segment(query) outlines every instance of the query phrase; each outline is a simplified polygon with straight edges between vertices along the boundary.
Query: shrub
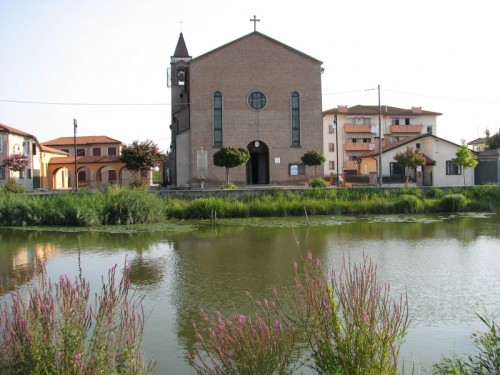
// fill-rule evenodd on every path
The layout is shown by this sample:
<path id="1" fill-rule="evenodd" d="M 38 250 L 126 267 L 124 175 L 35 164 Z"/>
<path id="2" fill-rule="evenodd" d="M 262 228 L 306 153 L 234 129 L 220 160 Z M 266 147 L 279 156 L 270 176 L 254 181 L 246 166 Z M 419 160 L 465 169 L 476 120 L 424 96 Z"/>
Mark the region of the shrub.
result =
<path id="1" fill-rule="evenodd" d="M 13 180 L 11 180 L 11 179 L 7 181 L 3 187 L 4 192 L 19 194 L 25 193 L 26 191 L 25 187 L 23 185 L 19 184 Z"/>
<path id="2" fill-rule="evenodd" d="M 353 264 L 344 258 L 344 262 L 340 272 L 326 275 L 322 270 L 319 260 L 313 260 L 312 254 L 308 252 L 307 259 L 302 261 L 302 274 L 298 266 L 294 264 L 296 290 L 289 294 L 288 300 L 295 322 L 304 333 L 311 353 L 310 367 L 321 373 L 336 374 L 396 374 L 400 347 L 408 326 L 408 305 L 406 295 L 402 295 L 397 301 L 390 298 L 390 287 L 388 283 L 382 285 L 378 282 L 376 266 L 365 256 L 363 263 Z"/>
<path id="3" fill-rule="evenodd" d="M 420 200 L 414 195 L 401 195 L 396 201 L 394 204 L 395 211 L 398 213 L 417 213 L 420 205 Z"/>
<path id="4" fill-rule="evenodd" d="M 467 201 L 467 200 L 463 194 L 460 194 L 457 193 L 453 194 L 449 194 L 443 197 L 440 201 L 440 205 L 442 210 L 448 212 L 456 212 L 461 211 L 465 208 Z"/>
<path id="5" fill-rule="evenodd" d="M 193 323 L 197 341 L 194 352 L 188 354 L 188 361 L 196 370 L 197 374 L 240 374 L 244 375 L 265 374 L 290 374 L 290 365 L 292 361 L 292 352 L 296 336 L 296 332 L 288 321 L 284 320 L 278 308 L 277 301 L 253 301 L 254 310 L 252 315 L 236 314 L 227 320 L 219 311 L 213 316 L 207 315 L 202 309 L 201 313 L 204 319 L 208 323 L 208 327 L 200 329 Z"/>
<path id="6" fill-rule="evenodd" d="M 431 188 L 426 191 L 425 197 L 429 198 L 442 199 L 445 195 L 444 191 L 442 189 L 434 187 Z"/>
<path id="7" fill-rule="evenodd" d="M 138 299 L 129 296 L 129 279 L 130 269 L 127 265 L 124 270 L 124 274 L 117 289 L 115 281 L 116 266 L 109 270 L 107 284 L 103 283 L 101 294 L 97 296 L 94 306 L 90 305 L 90 285 L 85 279 L 77 279 L 73 282 L 66 276 L 61 276 L 58 283 L 52 285 L 42 264 L 40 273 L 33 284 L 28 285 L 25 292 L 18 289 L 12 293 L 9 301 L 5 296 L 0 308 L 0 372 L 12 374 L 81 374 L 112 373 L 142 374 L 151 372 L 152 366 L 145 366 L 143 356 L 140 350 L 144 329 L 144 312 Z"/>
<path id="8" fill-rule="evenodd" d="M 327 184 L 327 183 L 323 178 L 317 177 L 319 178 L 314 178 L 309 180 L 308 182 L 308 186 L 312 188 L 326 188 Z"/>
<path id="9" fill-rule="evenodd" d="M 298 354 L 301 347 L 308 356 L 299 362 L 299 366 L 303 363 L 322 374 L 396 374 L 400 347 L 408 326 L 408 305 L 406 295 L 402 295 L 396 300 L 391 299 L 389 283 L 382 285 L 377 281 L 376 268 L 365 256 L 363 263 L 353 264 L 345 259 L 340 273 L 327 274 L 323 271 L 319 260 L 314 260 L 309 251 L 306 259 L 301 259 L 301 268 L 294 262 L 295 288 L 286 291 L 281 299 L 276 291 L 272 302 L 254 303 L 254 317 L 236 314 L 228 320 L 218 313 L 214 316 L 202 315 L 209 326 L 201 331 L 195 325 L 196 341 L 194 353 L 188 354 L 189 362 L 199 374 L 279 374 L 291 372 L 290 366 L 293 352 Z M 293 344 L 298 337 L 303 341 L 294 349 Z"/>
<path id="10" fill-rule="evenodd" d="M 236 190 L 238 188 L 236 184 L 232 183 L 226 183 L 228 184 L 224 184 L 219 187 L 223 190 Z"/>

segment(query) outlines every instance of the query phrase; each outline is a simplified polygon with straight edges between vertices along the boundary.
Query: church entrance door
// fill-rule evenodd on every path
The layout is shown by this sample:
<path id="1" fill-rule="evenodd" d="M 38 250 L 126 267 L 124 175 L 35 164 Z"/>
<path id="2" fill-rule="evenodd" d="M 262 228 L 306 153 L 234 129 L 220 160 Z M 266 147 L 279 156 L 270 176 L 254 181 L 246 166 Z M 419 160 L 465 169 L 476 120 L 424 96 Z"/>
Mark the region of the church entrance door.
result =
<path id="1" fill-rule="evenodd" d="M 257 140 L 250 143 L 247 147 L 249 151 L 250 155 L 250 159 L 247 164 L 247 168 L 246 179 L 248 185 L 263 184 L 269 184 L 269 151 L 267 145 L 261 141 Z"/>

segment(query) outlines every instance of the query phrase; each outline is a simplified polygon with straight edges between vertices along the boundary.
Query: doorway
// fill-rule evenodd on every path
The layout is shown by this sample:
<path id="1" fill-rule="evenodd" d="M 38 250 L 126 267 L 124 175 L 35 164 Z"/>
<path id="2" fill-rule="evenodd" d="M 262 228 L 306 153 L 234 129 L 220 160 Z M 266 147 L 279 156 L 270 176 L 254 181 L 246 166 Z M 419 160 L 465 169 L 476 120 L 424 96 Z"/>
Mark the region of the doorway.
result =
<path id="1" fill-rule="evenodd" d="M 247 165 L 247 173 L 246 179 L 248 185 L 265 184 L 269 184 L 269 150 L 266 144 L 261 141 L 257 140 L 248 144 L 247 148 L 248 148 L 250 155 L 250 159 Z"/>

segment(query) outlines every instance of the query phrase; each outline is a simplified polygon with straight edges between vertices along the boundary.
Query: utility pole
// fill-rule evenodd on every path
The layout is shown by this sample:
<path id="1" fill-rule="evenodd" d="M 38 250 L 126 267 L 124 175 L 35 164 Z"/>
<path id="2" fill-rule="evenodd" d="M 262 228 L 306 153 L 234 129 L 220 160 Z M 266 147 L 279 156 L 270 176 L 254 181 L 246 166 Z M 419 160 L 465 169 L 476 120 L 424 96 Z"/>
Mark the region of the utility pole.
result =
<path id="1" fill-rule="evenodd" d="M 382 187 L 382 132 L 381 113 L 380 92 L 380 83 L 378 86 L 378 106 L 379 126 L 379 133 L 378 131 L 379 139 L 378 145 L 379 151 L 378 165 L 379 183 L 379 187 Z"/>
<path id="2" fill-rule="evenodd" d="M 75 187 L 75 191 L 78 191 L 78 182 L 77 163 L 77 154 L 76 141 L 77 125 L 77 121 L 78 120 L 74 119 L 74 173 Z"/>

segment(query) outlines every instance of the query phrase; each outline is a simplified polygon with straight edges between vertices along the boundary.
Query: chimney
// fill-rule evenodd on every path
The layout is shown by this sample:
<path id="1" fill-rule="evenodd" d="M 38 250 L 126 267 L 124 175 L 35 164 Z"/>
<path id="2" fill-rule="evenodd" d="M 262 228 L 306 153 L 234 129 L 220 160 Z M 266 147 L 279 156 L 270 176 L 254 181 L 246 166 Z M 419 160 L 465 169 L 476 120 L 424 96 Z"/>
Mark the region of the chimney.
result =
<path id="1" fill-rule="evenodd" d="M 348 113 L 348 109 L 347 105 L 338 105 L 338 111 L 339 115 L 341 113 Z"/>
<path id="2" fill-rule="evenodd" d="M 412 107 L 412 113 L 422 113 L 422 107 Z"/>

